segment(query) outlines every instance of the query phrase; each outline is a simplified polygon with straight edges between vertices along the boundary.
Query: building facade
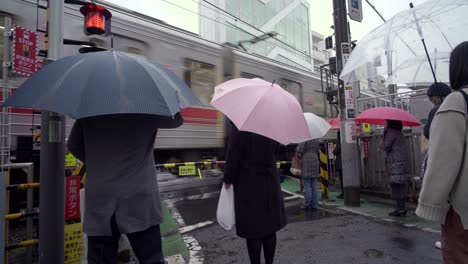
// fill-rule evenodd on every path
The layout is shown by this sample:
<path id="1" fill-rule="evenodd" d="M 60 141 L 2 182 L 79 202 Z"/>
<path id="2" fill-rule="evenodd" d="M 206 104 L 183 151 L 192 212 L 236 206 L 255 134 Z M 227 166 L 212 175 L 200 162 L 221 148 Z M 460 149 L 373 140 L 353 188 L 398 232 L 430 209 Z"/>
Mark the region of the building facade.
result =
<path id="1" fill-rule="evenodd" d="M 245 44 L 244 46 L 249 52 L 270 58 L 287 64 L 295 67 L 312 71 L 314 70 L 314 61 L 312 55 L 312 49 L 310 23 L 310 8 L 309 3 L 305 0 L 204 0 L 199 2 L 199 34 L 204 38 L 219 43 L 229 42 L 237 45 L 239 41 L 248 40 L 268 32 L 277 32 L 277 36 L 255 44 Z"/>
<path id="2" fill-rule="evenodd" d="M 312 53 L 313 63 L 315 72 L 320 72 L 320 66 L 324 65 L 329 63 L 329 59 L 333 51 L 331 49 L 330 51 L 326 50 L 325 43 L 325 39 L 323 35 L 317 32 L 313 31 L 311 31 Z"/>

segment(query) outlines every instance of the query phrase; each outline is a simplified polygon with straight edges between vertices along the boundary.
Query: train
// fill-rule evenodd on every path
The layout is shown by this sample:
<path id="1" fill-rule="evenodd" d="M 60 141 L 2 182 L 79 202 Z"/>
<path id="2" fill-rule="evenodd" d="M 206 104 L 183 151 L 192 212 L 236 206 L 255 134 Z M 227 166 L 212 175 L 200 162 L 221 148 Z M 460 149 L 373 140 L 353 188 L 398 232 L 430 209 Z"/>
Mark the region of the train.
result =
<path id="1" fill-rule="evenodd" d="M 204 106 L 183 109 L 184 124 L 176 129 L 159 131 L 155 142 L 156 162 L 163 163 L 169 161 L 197 161 L 205 159 L 223 160 L 226 132 L 226 118 L 209 105 L 215 86 L 223 82 L 223 45 L 203 39 L 198 35 L 167 24 L 161 21 L 106 2 L 95 1 L 106 7 L 112 14 L 112 37 L 105 37 L 94 35 L 88 36 L 83 33 L 83 17 L 79 10 L 80 6 L 65 4 L 64 17 L 64 38 L 83 41 L 91 41 L 104 48 L 120 51 L 143 57 L 150 61 L 158 62 L 166 67 L 187 83 Z M 332 115 L 328 101 L 322 92 L 320 75 L 311 70 L 299 69 L 278 61 L 236 49 L 233 53 L 234 68 L 234 77 L 253 78 L 260 78 L 280 85 L 295 96 L 301 104 L 305 112 L 311 112 L 323 117 L 328 117 Z M 12 17 L 13 24 L 35 31 L 44 31 L 46 27 L 46 10 L 38 6 L 47 4 L 43 0 L 2 0 L 0 7 L 0 22 L 7 16 Z M 34 137 L 40 128 L 40 111 L 29 109 L 11 109 L 9 127 L 12 153 L 27 141 Z M 24 81 L 25 77 L 14 75 L 9 79 L 9 88 L 15 89 Z M 78 54 L 79 46 L 64 45 L 64 56 Z M 45 48 L 45 35 L 39 32 L 39 49 Z M 67 133 L 69 133 L 74 120 L 67 118 Z M 33 146 L 36 151 L 41 147 L 37 142 Z"/>

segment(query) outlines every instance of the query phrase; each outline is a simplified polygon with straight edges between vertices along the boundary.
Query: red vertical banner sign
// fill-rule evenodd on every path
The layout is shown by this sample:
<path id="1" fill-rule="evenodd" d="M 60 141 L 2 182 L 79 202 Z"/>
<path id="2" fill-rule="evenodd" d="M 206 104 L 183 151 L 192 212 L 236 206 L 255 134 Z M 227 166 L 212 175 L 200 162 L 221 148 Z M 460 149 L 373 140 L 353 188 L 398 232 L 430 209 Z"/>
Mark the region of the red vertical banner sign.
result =
<path id="1" fill-rule="evenodd" d="M 38 39 L 37 33 L 22 27 L 15 27 L 14 32 L 13 56 L 13 60 L 12 71 L 22 75 L 29 76 L 33 74 L 37 71 L 37 61 Z"/>
<path id="2" fill-rule="evenodd" d="M 80 176 L 70 176 L 65 178 L 66 179 L 65 194 L 65 220 L 80 220 L 80 197 L 79 193 L 80 189 Z"/>
<path id="3" fill-rule="evenodd" d="M 369 157 L 369 142 L 368 140 L 364 140 L 363 142 L 364 154 L 365 158 L 368 159 Z"/>

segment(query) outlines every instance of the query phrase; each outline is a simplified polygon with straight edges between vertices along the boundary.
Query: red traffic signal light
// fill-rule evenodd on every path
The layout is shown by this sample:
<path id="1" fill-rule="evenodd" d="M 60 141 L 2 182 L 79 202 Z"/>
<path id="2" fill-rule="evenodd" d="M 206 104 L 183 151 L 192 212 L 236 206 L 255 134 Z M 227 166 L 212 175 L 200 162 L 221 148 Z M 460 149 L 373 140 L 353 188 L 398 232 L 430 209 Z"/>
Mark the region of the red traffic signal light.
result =
<path id="1" fill-rule="evenodd" d="M 80 12 L 84 15 L 84 30 L 86 35 L 104 35 L 106 36 L 110 34 L 110 20 L 112 16 L 111 12 L 102 6 L 94 4 L 87 4 L 80 8 Z"/>

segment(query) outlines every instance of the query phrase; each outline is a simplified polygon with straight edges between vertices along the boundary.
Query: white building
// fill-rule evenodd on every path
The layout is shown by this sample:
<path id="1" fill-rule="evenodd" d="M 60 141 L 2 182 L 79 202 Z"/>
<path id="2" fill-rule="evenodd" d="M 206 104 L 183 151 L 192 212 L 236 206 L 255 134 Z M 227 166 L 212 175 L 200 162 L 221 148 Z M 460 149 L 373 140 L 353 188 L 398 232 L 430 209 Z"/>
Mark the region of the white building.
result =
<path id="1" fill-rule="evenodd" d="M 219 43 L 229 42 L 235 44 L 242 40 L 248 40 L 265 33 L 274 31 L 279 34 L 275 38 L 271 38 L 265 41 L 254 44 L 244 44 L 248 52 L 268 57 L 296 67 L 312 71 L 314 68 L 314 59 L 312 59 L 312 47 L 310 33 L 310 8 L 309 3 L 305 0 L 204 0 L 199 2 L 199 9 L 200 17 L 199 30 L 201 37 Z"/>
<path id="2" fill-rule="evenodd" d="M 312 53 L 314 69 L 317 72 L 321 71 L 319 70 L 320 66 L 329 63 L 329 59 L 331 55 L 331 51 L 327 51 L 325 48 L 325 40 L 323 35 L 317 32 L 313 31 L 311 31 L 312 47 Z"/>

